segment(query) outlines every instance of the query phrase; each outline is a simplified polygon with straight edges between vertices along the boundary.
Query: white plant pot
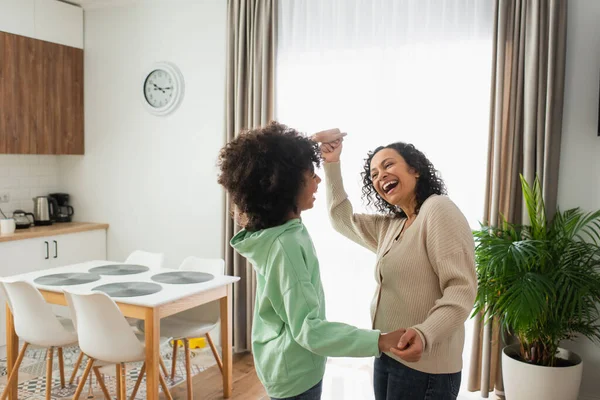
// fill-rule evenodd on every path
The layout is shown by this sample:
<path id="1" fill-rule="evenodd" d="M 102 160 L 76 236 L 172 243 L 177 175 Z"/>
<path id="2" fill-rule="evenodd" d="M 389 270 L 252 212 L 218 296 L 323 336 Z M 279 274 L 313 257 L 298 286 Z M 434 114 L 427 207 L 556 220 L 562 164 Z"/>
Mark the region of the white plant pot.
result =
<path id="1" fill-rule="evenodd" d="M 535 399 L 554 400 L 577 400 L 582 376 L 583 364 L 581 358 L 573 352 L 559 348 L 559 357 L 570 361 L 576 365 L 564 367 L 545 367 L 533 365 L 516 360 L 509 355 L 519 355 L 519 345 L 512 345 L 504 348 L 502 356 L 502 367 L 504 387 L 506 400 L 531 400 Z"/>

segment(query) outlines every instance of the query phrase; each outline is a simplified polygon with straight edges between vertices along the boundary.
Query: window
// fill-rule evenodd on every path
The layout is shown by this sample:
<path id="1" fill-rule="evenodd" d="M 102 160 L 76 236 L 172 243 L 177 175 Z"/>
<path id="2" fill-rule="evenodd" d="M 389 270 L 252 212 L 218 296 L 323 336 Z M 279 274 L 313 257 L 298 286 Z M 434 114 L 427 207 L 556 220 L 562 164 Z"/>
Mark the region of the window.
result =
<path id="1" fill-rule="evenodd" d="M 367 151 L 395 141 L 410 142 L 425 153 L 440 172 L 448 187 L 449 195 L 464 213 L 473 228 L 477 227 L 483 213 L 489 120 L 492 43 L 493 2 L 474 0 L 384 0 L 327 0 L 315 1 L 285 0 L 279 4 L 276 92 L 276 117 L 278 121 L 307 133 L 334 127 L 348 132 L 342 157 L 342 169 L 345 186 L 355 209 L 366 211 L 360 198 L 361 189 L 360 174 Z M 323 181 L 314 209 L 302 215 L 313 239 L 319 256 L 327 301 L 328 318 L 370 328 L 369 305 L 375 290 L 374 255 L 349 241 L 334 231 L 327 215 Z M 367 386 L 364 396 L 354 398 L 371 398 L 371 387 Z M 468 352 L 470 344 L 468 331 L 465 348 Z M 357 383 L 356 391 L 365 390 Z"/>

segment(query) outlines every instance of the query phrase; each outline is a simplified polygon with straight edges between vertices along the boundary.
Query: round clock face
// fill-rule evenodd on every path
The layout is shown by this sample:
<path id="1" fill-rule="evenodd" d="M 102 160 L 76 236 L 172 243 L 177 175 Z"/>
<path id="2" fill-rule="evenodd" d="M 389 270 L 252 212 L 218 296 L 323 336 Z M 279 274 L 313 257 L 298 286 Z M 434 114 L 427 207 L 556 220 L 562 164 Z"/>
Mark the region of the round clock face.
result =
<path id="1" fill-rule="evenodd" d="M 154 108 L 162 108 L 166 107 L 175 100 L 176 86 L 176 81 L 175 77 L 165 70 L 159 69 L 154 69 L 147 77 L 144 84 L 144 95 L 147 103 Z"/>

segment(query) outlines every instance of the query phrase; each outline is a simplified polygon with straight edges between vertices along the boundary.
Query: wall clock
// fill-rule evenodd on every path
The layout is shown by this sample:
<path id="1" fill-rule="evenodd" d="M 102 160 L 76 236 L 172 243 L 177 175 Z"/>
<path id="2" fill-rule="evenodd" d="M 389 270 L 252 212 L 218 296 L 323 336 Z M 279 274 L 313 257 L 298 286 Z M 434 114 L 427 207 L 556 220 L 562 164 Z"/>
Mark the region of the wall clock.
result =
<path id="1" fill-rule="evenodd" d="M 143 102 L 147 110 L 152 114 L 160 116 L 166 115 L 174 111 L 180 105 L 184 92 L 184 82 L 182 74 L 174 64 L 167 62 L 156 62 L 145 73 L 143 77 Z"/>

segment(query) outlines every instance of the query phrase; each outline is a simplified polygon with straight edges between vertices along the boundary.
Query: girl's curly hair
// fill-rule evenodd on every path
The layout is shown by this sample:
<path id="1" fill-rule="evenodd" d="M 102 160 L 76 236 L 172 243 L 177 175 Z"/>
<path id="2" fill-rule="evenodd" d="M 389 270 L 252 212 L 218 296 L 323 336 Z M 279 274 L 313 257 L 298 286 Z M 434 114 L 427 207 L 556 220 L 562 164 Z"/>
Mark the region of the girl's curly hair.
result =
<path id="1" fill-rule="evenodd" d="M 221 149 L 218 159 L 220 171 L 218 181 L 230 194 L 232 202 L 237 208 L 240 214 L 239 223 L 251 232 L 284 224 L 291 212 L 297 212 L 297 198 L 305 183 L 304 173 L 313 170 L 320 165 L 320 151 L 317 144 L 297 131 L 277 122 L 272 122 L 266 126 L 244 132 Z"/>
<path id="2" fill-rule="evenodd" d="M 362 175 L 363 182 L 362 195 L 363 200 L 369 205 L 373 205 L 378 212 L 394 217 L 406 217 L 405 212 L 396 206 L 389 203 L 380 196 L 375 189 L 371 177 L 371 161 L 375 154 L 384 149 L 394 149 L 398 154 L 402 156 L 408 166 L 415 170 L 419 175 L 415 188 L 417 205 L 415 211 L 418 214 L 423 202 L 433 194 L 442 195 L 447 194 L 446 187 L 438 172 L 433 165 L 425 155 L 411 144 L 401 142 L 397 142 L 385 146 L 381 146 L 370 152 L 365 160 Z"/>

